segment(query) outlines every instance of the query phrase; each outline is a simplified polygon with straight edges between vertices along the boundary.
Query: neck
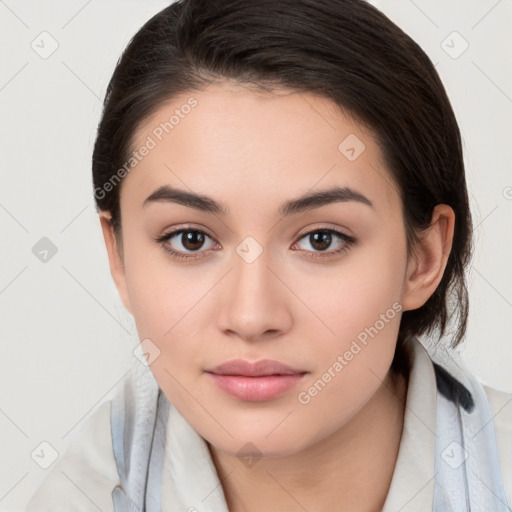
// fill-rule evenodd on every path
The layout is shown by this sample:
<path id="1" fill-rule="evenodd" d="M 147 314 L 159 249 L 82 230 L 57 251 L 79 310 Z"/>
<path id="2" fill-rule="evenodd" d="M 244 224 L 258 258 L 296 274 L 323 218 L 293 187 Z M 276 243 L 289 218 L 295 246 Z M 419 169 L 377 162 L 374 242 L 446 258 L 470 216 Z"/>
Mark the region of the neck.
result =
<path id="1" fill-rule="evenodd" d="M 403 427 L 407 389 L 406 379 L 401 375 L 393 378 L 389 373 L 387 378 L 367 404 L 346 424 L 330 436 L 300 452 L 287 457 L 275 458 L 261 458 L 253 467 L 245 467 L 232 455 L 218 450 L 209 444 L 210 451 L 222 484 L 230 512 L 283 511 L 318 512 L 328 510 L 340 512 L 376 512 L 381 510 L 388 492 L 397 459 Z"/>

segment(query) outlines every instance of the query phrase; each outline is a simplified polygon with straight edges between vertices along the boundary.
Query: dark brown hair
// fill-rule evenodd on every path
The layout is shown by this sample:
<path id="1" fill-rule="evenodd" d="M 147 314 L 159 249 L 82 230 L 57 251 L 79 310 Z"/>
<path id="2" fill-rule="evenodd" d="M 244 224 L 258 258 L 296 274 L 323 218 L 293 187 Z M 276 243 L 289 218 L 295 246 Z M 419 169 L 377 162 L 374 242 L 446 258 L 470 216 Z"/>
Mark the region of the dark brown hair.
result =
<path id="1" fill-rule="evenodd" d="M 421 308 L 403 313 L 392 371 L 404 371 L 406 338 L 435 332 L 440 339 L 453 319 L 454 330 L 450 334 L 452 348 L 461 342 L 466 331 L 468 299 L 464 273 L 471 253 L 471 220 L 466 185 L 460 132 L 446 92 L 433 64 L 420 46 L 375 7 L 363 0 L 178 0 L 155 15 L 135 34 L 120 58 L 108 86 L 92 159 L 92 167 L 97 209 L 110 212 L 116 237 L 121 247 L 120 191 L 123 185 L 110 186 L 133 150 L 133 135 L 142 122 L 176 95 L 228 80 L 266 90 L 285 88 L 322 95 L 332 100 L 351 116 L 371 129 L 383 153 L 392 180 L 400 190 L 409 249 L 413 246 L 419 232 L 429 226 L 435 205 L 445 203 L 454 210 L 456 218 L 453 245 L 442 280 L 433 294 Z"/>

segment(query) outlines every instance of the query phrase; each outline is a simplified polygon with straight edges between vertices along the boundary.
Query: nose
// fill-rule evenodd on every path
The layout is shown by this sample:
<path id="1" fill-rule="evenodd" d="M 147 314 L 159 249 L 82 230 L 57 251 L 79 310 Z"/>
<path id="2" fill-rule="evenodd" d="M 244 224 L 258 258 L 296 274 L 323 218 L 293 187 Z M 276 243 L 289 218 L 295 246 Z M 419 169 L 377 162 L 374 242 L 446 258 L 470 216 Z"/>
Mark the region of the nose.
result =
<path id="1" fill-rule="evenodd" d="M 286 285 L 283 273 L 271 260 L 270 253 L 264 250 L 254 260 L 248 259 L 235 252 L 233 259 L 234 268 L 228 274 L 221 297 L 220 310 L 218 316 L 219 327 L 225 334 L 251 342 L 276 338 L 289 330 L 292 323 L 290 307 L 292 293 Z"/>

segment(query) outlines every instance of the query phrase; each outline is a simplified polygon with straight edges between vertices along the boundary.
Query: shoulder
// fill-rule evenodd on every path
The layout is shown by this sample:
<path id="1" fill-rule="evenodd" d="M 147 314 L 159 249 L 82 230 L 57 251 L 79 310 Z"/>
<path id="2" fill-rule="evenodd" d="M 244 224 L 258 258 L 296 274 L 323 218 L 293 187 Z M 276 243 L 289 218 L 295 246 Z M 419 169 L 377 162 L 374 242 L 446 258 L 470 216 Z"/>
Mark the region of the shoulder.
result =
<path id="1" fill-rule="evenodd" d="M 496 437 L 501 471 L 506 494 L 508 500 L 512 505 L 512 393 L 501 391 L 486 385 L 482 384 L 488 398 L 492 414 Z"/>
<path id="2" fill-rule="evenodd" d="M 71 443 L 62 457 L 57 461 L 29 501 L 26 512 L 43 512 L 47 511 L 58 512 L 71 511 L 75 512 L 104 511 L 113 511 L 112 492 L 114 488 L 119 482 L 116 463 L 113 450 L 111 432 L 111 401 L 106 401 L 90 416 L 77 436 Z"/>

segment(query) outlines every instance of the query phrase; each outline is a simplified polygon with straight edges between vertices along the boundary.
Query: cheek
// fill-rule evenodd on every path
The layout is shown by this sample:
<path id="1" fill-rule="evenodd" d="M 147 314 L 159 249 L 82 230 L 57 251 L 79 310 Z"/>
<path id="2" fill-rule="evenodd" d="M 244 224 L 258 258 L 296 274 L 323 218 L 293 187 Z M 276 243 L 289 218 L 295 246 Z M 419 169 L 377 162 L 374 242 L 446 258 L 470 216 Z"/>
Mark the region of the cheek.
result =
<path id="1" fill-rule="evenodd" d="M 195 389 L 195 384 L 202 372 L 204 347 L 200 340 L 205 337 L 199 325 L 204 323 L 205 312 L 208 302 L 208 291 L 213 287 L 204 275 L 192 281 L 176 268 L 172 269 L 171 265 L 160 267 L 156 265 L 143 265 L 142 260 L 132 266 L 127 273 L 130 288 L 132 308 L 139 340 L 150 339 L 149 345 L 158 355 L 151 363 L 150 368 L 157 382 L 168 398 L 181 410 L 190 407 L 190 397 L 186 391 Z"/>
<path id="2" fill-rule="evenodd" d="M 366 245 L 348 254 L 338 267 L 333 266 L 315 283 L 315 275 L 302 278 L 300 294 L 308 294 L 309 304 L 329 329 L 324 329 L 323 339 L 331 341 L 327 344 L 328 350 L 334 348 L 340 349 L 348 342 L 358 337 L 363 340 L 368 330 L 375 331 L 374 326 L 383 335 L 379 338 L 388 340 L 391 345 L 395 343 L 400 319 L 401 301 L 407 260 L 405 247 L 400 238 L 390 239 L 381 237 L 373 243 Z"/>
<path id="3" fill-rule="evenodd" d="M 125 240 L 125 270 L 127 286 L 135 320 L 139 329 L 140 338 L 154 336 L 160 339 L 172 337 L 175 331 L 179 330 L 189 311 L 193 311 L 194 306 L 205 292 L 206 285 L 203 272 L 180 264 L 172 260 L 159 245 L 142 234 L 145 230 L 134 222 L 133 229 L 127 232 Z"/>
<path id="4" fill-rule="evenodd" d="M 329 300 L 322 302 L 324 309 L 319 309 L 320 315 L 332 332 L 323 329 L 324 334 L 317 336 L 314 353 L 315 371 L 298 391 L 297 400 L 307 418 L 324 418 L 324 428 L 328 429 L 347 422 L 368 402 L 385 380 L 394 355 L 402 308 L 400 303 L 402 284 L 401 277 L 406 260 L 400 258 L 398 250 L 396 258 L 386 257 L 386 251 L 370 254 L 361 251 L 353 262 L 331 279 L 328 292 Z"/>
<path id="5" fill-rule="evenodd" d="M 315 294 L 309 294 L 311 309 L 318 313 L 324 324 L 317 333 L 315 347 L 316 370 L 314 377 L 322 381 L 317 384 L 321 388 L 327 382 L 330 389 L 318 402 L 333 400 L 339 403 L 357 405 L 372 393 L 386 376 L 394 354 L 402 310 L 401 300 L 406 260 L 405 244 L 401 238 L 380 237 L 378 241 L 354 252 L 316 288 Z M 313 281 L 302 282 L 302 294 L 307 288 L 312 289 Z M 308 326 L 306 321 L 302 327 L 313 336 L 312 325 Z M 360 400 L 354 399 L 360 393 Z M 352 399 L 346 393 L 352 393 Z"/>
<path id="6" fill-rule="evenodd" d="M 140 340 L 149 339 L 158 349 L 163 357 L 159 357 L 151 366 L 154 371 L 163 371 L 163 361 L 172 362 L 172 366 L 166 365 L 172 374 L 174 368 L 186 369 L 190 362 L 196 360 L 198 334 L 197 329 L 199 316 L 205 314 L 202 309 L 212 285 L 204 273 L 189 267 L 185 270 L 169 260 L 160 248 L 156 250 L 147 244 L 135 243 L 135 237 L 132 242 L 127 239 L 126 264 L 126 279 L 133 315 Z"/>

